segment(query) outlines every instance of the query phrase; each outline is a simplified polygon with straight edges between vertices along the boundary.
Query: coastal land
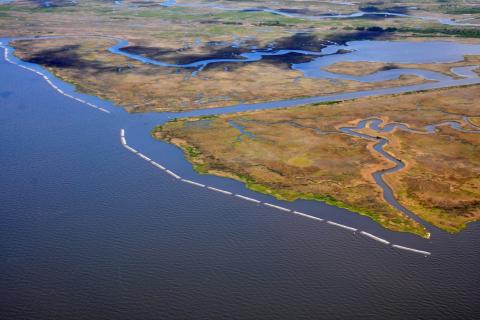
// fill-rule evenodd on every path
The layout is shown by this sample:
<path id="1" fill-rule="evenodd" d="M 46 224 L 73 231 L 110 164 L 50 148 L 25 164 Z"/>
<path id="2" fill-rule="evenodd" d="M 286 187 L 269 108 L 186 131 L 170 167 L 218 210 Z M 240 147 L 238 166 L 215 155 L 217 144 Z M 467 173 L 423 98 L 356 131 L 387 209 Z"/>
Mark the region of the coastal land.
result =
<path id="1" fill-rule="evenodd" d="M 58 38 L 54 39 L 39 39 L 14 41 L 13 45 L 16 49 L 15 54 L 24 61 L 36 63 L 46 67 L 58 77 L 75 85 L 80 91 L 101 97 L 122 106 L 129 112 L 172 111 L 180 111 L 227 106 L 247 102 L 251 103 L 323 95 L 344 92 L 350 92 L 423 83 L 428 81 L 416 75 L 405 75 L 393 80 L 371 83 L 348 80 L 336 80 L 307 78 L 299 71 L 284 66 L 275 59 L 248 63 L 229 63 L 220 67 L 214 65 L 203 70 L 196 75 L 192 75 L 192 68 L 183 68 L 167 67 L 147 64 L 108 51 L 116 42 L 111 39 L 89 37 Z"/>
<path id="2" fill-rule="evenodd" d="M 198 172 L 224 176 L 244 182 L 250 189 L 271 195 L 283 200 L 305 199 L 323 201 L 370 217 L 387 228 L 397 231 L 410 232 L 426 237 L 428 232 L 422 225 L 393 207 L 384 199 L 382 191 L 371 174 L 394 167 L 391 162 L 373 149 L 377 141 L 347 134 L 340 129 L 354 127 L 363 119 L 380 119 L 384 124 L 403 124 L 411 130 L 394 129 L 389 132 L 379 132 L 368 127 L 354 131 L 388 141 L 384 150 L 405 164 L 405 168 L 384 176 L 386 181 L 401 204 L 424 221 L 449 232 L 459 232 L 470 222 L 480 219 L 480 157 L 480 128 L 476 125 L 480 112 L 480 104 L 473 102 L 480 93 L 479 86 L 463 87 L 389 96 L 363 98 L 351 101 L 311 105 L 293 108 L 246 112 L 208 117 L 175 119 L 153 130 L 153 137 L 175 144 L 183 150 Z M 458 123 L 461 131 L 442 124 L 448 121 Z M 433 124 L 440 124 L 431 132 L 425 128 Z"/>
<path id="3" fill-rule="evenodd" d="M 341 79 L 320 79 L 305 77 L 301 71 L 292 68 L 292 64 L 313 61 L 327 45 L 341 44 L 354 40 L 407 40 L 419 41 L 438 39 L 477 43 L 480 34 L 475 26 L 441 24 L 438 19 L 476 21 L 475 4 L 467 1 L 458 7 L 427 0 L 416 6 L 406 3 L 400 7 L 390 0 L 374 5 L 365 0 L 350 4 L 331 1 L 320 2 L 284 1 L 245 1 L 233 3 L 229 1 L 132 1 L 110 2 L 91 0 L 75 2 L 55 0 L 50 2 L 19 0 L 0 6 L 0 28 L 4 37 L 29 36 L 51 36 L 49 39 L 33 39 L 13 42 L 15 54 L 23 60 L 33 62 L 43 66 L 60 78 L 73 84 L 80 91 L 107 99 L 123 107 L 129 112 L 180 111 L 313 96 L 416 84 L 429 81 L 422 77 L 414 75 L 404 75 L 397 79 L 371 83 Z M 289 54 L 266 56 L 257 61 L 241 62 L 246 52 L 273 50 L 293 50 Z M 110 52 L 108 49 L 122 39 L 126 43 L 121 52 L 171 65 L 157 65 Z M 210 64 L 203 68 L 184 66 L 212 59 L 233 59 L 237 62 L 227 61 Z M 436 70 L 435 66 L 425 64 L 425 70 Z M 452 76 L 446 66 L 439 71 Z M 387 11 L 397 15 L 378 14 Z"/>
<path id="4" fill-rule="evenodd" d="M 459 78 L 459 76 L 452 71 L 452 68 L 468 66 L 480 65 L 480 56 L 472 55 L 465 56 L 463 61 L 448 63 L 427 63 L 423 64 L 403 63 L 389 63 L 365 61 L 356 61 L 352 62 L 348 61 L 338 62 L 324 68 L 324 70 L 335 73 L 356 76 L 363 76 L 372 74 L 381 71 L 396 69 L 420 69 L 432 71 L 444 74 L 453 78 Z M 478 68 L 475 72 L 479 72 Z"/>

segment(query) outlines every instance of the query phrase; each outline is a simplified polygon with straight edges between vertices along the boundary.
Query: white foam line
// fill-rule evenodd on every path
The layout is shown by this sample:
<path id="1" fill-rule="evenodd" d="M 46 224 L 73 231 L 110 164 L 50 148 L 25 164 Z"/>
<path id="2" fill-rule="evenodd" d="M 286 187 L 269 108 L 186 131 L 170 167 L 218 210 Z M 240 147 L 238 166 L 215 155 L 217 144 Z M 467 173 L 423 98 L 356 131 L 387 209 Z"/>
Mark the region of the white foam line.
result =
<path id="1" fill-rule="evenodd" d="M 125 137 L 125 130 L 123 129 L 120 130 L 120 135 L 121 137 Z"/>
<path id="2" fill-rule="evenodd" d="M 205 185 L 203 184 L 198 183 L 190 180 L 184 179 L 182 179 L 180 180 L 186 183 L 201 187 L 205 187 Z"/>
<path id="3" fill-rule="evenodd" d="M 422 254 L 428 256 L 432 254 L 429 252 L 415 249 L 394 244 L 392 247 L 395 248 L 403 250 L 410 251 L 412 252 Z"/>
<path id="4" fill-rule="evenodd" d="M 264 202 L 263 204 L 270 207 L 280 210 L 288 212 L 289 212 L 292 210 L 279 206 Z"/>
<path id="5" fill-rule="evenodd" d="M 345 225 L 330 221 L 327 221 L 328 224 L 342 228 L 352 231 L 356 232 L 358 230 L 355 228 L 353 228 Z"/>
<path id="6" fill-rule="evenodd" d="M 323 221 L 323 219 L 313 216 L 303 213 L 297 211 L 293 211 L 294 214 L 307 218 L 319 221 Z"/>
<path id="7" fill-rule="evenodd" d="M 150 162 L 152 160 L 143 154 L 139 152 L 136 154 L 145 160 Z"/>
<path id="8" fill-rule="evenodd" d="M 121 137 L 121 141 L 122 145 L 126 145 L 127 144 L 125 138 L 123 137 Z"/>
<path id="9" fill-rule="evenodd" d="M 231 192 L 220 189 L 219 189 L 212 187 L 207 187 L 208 189 L 222 193 L 229 195 L 233 195 L 232 194 Z"/>
<path id="10" fill-rule="evenodd" d="M 236 197 L 249 201 L 256 203 L 261 203 L 261 202 L 255 199 L 244 196 L 237 194 L 235 194 Z"/>
<path id="11" fill-rule="evenodd" d="M 181 179 L 182 178 L 171 171 L 167 169 L 166 172 L 170 175 L 177 179 Z"/>
<path id="12" fill-rule="evenodd" d="M 376 241 L 383 243 L 387 245 L 391 244 L 390 243 L 389 241 L 385 240 L 374 235 L 366 232 L 364 231 L 362 231 L 359 233 L 370 238 Z"/>
<path id="13" fill-rule="evenodd" d="M 163 170 L 166 170 L 166 168 L 156 162 L 152 160 L 153 161 L 150 161 L 152 165 L 153 165 Z"/>

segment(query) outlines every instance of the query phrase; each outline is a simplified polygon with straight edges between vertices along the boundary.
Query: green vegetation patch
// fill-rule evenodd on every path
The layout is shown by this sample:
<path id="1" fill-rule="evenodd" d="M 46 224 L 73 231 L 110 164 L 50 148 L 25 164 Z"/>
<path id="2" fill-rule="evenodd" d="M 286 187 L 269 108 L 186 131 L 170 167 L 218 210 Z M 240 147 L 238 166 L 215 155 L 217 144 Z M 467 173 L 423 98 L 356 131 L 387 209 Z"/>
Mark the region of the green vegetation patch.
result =
<path id="1" fill-rule="evenodd" d="M 469 38 L 480 38 L 480 29 L 476 28 L 450 28 L 446 27 L 444 28 L 399 28 L 398 31 L 401 32 L 405 32 L 412 33 L 419 36 L 426 36 L 439 35 L 437 34 L 443 35 L 460 37 Z"/>
<path id="2" fill-rule="evenodd" d="M 451 6 L 447 6 L 442 8 L 444 13 L 451 14 L 479 14 L 480 12 L 480 7 L 467 7 Z"/>

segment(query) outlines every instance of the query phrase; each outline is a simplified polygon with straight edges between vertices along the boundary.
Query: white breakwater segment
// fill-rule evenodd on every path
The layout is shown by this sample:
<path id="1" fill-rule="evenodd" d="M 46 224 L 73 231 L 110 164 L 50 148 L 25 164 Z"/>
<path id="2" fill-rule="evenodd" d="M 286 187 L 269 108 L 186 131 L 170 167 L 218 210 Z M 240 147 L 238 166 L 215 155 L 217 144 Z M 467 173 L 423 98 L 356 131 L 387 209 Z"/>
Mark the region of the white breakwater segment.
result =
<path id="1" fill-rule="evenodd" d="M 355 232 L 358 230 L 355 228 L 350 227 L 345 225 L 330 221 L 327 221 L 328 224 L 339 227 L 345 229 Z"/>
<path id="2" fill-rule="evenodd" d="M 124 135 L 124 131 L 123 129 L 121 130 L 120 139 L 123 146 L 127 146 L 126 140 Z M 131 149 L 130 147 L 129 149 Z"/>
<path id="3" fill-rule="evenodd" d="M 143 154 L 139 152 L 140 153 L 137 153 L 138 156 L 145 160 L 150 162 L 152 160 Z"/>
<path id="4" fill-rule="evenodd" d="M 125 146 L 124 144 L 125 148 L 134 153 L 138 153 L 138 151 L 136 149 L 132 148 L 129 146 L 125 144 Z"/>
<path id="5" fill-rule="evenodd" d="M 270 207 L 277 209 L 282 211 L 291 212 L 291 210 L 283 207 L 279 206 L 264 202 L 263 204 Z"/>
<path id="6" fill-rule="evenodd" d="M 206 185 L 202 184 L 189 180 L 185 179 L 181 179 L 181 181 L 186 182 L 186 183 L 201 187 L 206 187 L 204 186 Z"/>
<path id="7" fill-rule="evenodd" d="M 168 174 L 177 179 L 181 179 L 182 178 L 173 172 L 167 169 L 168 170 L 165 170 Z"/>
<path id="8" fill-rule="evenodd" d="M 156 162 L 152 160 L 153 161 L 150 161 L 151 164 L 161 169 L 162 170 L 166 170 L 166 168 Z"/>
<path id="9" fill-rule="evenodd" d="M 72 95 L 67 94 L 51 81 L 48 77 L 48 76 L 41 72 L 34 69 L 17 63 L 13 61 L 8 57 L 8 53 L 9 53 L 8 47 L 2 46 L 0 46 L 0 48 L 4 48 L 4 59 L 8 62 L 19 67 L 34 73 L 42 77 L 48 84 L 51 87 L 60 94 L 68 98 L 76 100 L 76 101 L 105 113 L 109 113 L 111 112 L 101 107 L 99 107 L 91 103 L 89 103 L 79 98 L 71 96 Z"/>
<path id="10" fill-rule="evenodd" d="M 370 238 L 376 241 L 380 242 L 384 244 L 388 245 L 391 243 L 388 241 L 371 234 L 364 231 L 361 231 L 360 233 L 365 236 Z"/>
<path id="11" fill-rule="evenodd" d="M 261 203 L 261 201 L 251 198 L 238 194 L 235 194 L 235 197 L 241 198 L 241 199 L 256 203 Z"/>
<path id="12" fill-rule="evenodd" d="M 219 192 L 224 194 L 231 195 L 233 194 L 231 192 L 216 188 L 212 187 L 206 187 L 209 189 L 213 191 Z"/>
<path id="13" fill-rule="evenodd" d="M 429 252 L 415 249 L 403 246 L 393 244 L 392 247 L 395 248 L 399 249 L 416 253 L 422 254 L 428 256 L 432 254 Z"/>
<path id="14" fill-rule="evenodd" d="M 324 219 L 311 215 L 297 211 L 292 210 L 284 207 L 265 202 L 262 202 L 256 199 L 238 194 L 233 194 L 232 192 L 212 187 L 190 180 L 181 178 L 180 176 L 144 155 L 128 145 L 125 136 L 125 129 L 120 129 L 120 139 L 124 147 L 131 152 L 135 153 L 143 159 L 165 172 L 179 181 L 192 185 L 208 189 L 220 193 L 231 196 L 234 196 L 240 199 L 258 204 L 262 204 L 268 207 L 283 211 L 292 213 L 292 214 L 312 220 L 322 222 Z M 360 231 L 361 234 L 386 245 L 390 245 L 390 242 L 364 231 Z M 405 250 L 426 255 L 430 255 L 430 252 L 419 250 L 397 245 L 392 245 L 393 248 Z M 330 225 L 354 232 L 358 231 L 358 229 L 331 221 L 325 221 Z"/>
<path id="15" fill-rule="evenodd" d="M 322 222 L 320 221 L 324 221 L 325 220 L 314 216 L 313 216 L 297 211 L 293 211 L 294 214 L 297 215 L 310 219 L 316 220 Z"/>

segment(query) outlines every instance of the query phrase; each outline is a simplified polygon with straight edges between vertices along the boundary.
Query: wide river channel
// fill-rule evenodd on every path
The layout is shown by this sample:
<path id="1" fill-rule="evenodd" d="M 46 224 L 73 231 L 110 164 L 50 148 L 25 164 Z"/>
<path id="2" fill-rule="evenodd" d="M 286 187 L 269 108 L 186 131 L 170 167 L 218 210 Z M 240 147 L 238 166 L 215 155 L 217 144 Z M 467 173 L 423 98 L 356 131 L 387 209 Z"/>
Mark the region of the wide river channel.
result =
<path id="1" fill-rule="evenodd" d="M 179 149 L 171 145 L 153 140 L 149 133 L 154 126 L 175 117 L 297 105 L 302 103 L 334 100 L 480 82 L 469 70 L 460 70 L 469 76 L 459 80 L 439 78 L 436 82 L 413 86 L 179 113 L 128 114 L 108 101 L 76 92 L 72 86 L 54 77 L 41 67 L 21 62 L 8 52 L 10 63 L 5 60 L 0 48 L 0 162 L 2 170 L 0 192 L 0 319 L 373 319 L 471 319 L 480 317 L 480 272 L 480 224 L 472 223 L 462 233 L 451 235 L 433 228 L 430 240 L 385 230 L 368 218 L 318 202 L 302 201 L 287 203 L 248 190 L 240 183 L 227 179 L 196 174 Z M 431 252 L 430 256 L 395 249 L 354 232 L 178 181 L 124 148 L 120 142 L 120 129 L 125 129 L 128 144 L 185 178 L 340 223 L 372 233 L 391 242 Z M 460 60 L 463 54 L 479 54 L 479 46 L 433 43 L 423 51 L 433 53 L 428 62 L 444 62 Z M 103 112 L 61 94 L 36 73 L 21 68 L 16 64 L 22 64 L 46 75 L 61 91 L 107 110 Z M 358 61 L 364 49 L 366 60 L 381 61 L 379 57 L 369 56 L 368 42 L 355 42 L 351 59 Z M 320 57 L 308 66 L 296 66 L 305 73 L 322 63 Z M 395 62 L 417 62 L 395 58 Z"/>

